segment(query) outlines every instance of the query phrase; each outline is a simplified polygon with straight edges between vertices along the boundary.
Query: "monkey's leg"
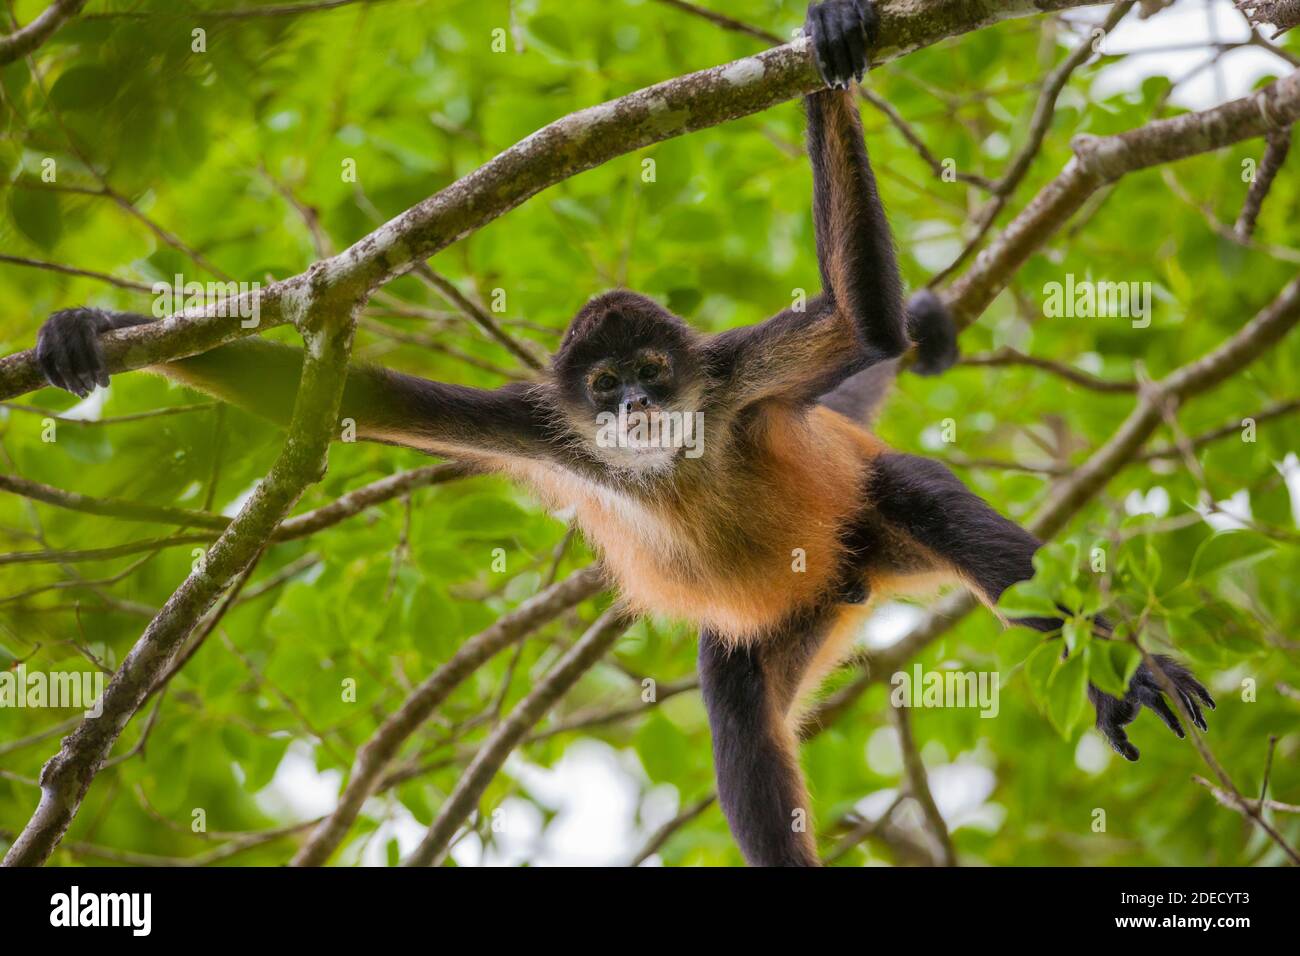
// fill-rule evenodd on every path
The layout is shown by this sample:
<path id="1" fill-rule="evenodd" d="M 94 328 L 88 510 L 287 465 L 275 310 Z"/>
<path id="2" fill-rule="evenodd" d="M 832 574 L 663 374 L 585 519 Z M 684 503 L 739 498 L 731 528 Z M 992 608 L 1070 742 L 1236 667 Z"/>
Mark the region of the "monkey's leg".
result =
<path id="1" fill-rule="evenodd" d="M 991 606 L 1009 586 L 1033 576 L 1032 556 L 1041 544 L 1033 535 L 996 512 L 939 462 L 906 454 L 887 454 L 875 459 L 867 493 L 881 519 L 906 535 L 945 564 Z M 1097 711 L 1097 727 L 1116 751 L 1129 760 L 1137 760 L 1140 752 L 1128 739 L 1123 727 L 1134 720 L 1143 706 L 1150 707 L 1177 736 L 1184 736 L 1183 728 L 1161 693 L 1159 680 L 1144 663 L 1137 669 L 1123 699 L 1117 699 L 1089 684 L 1088 695 Z M 1206 729 L 1199 703 L 1215 707 L 1208 692 L 1185 667 L 1168 657 L 1155 657 L 1198 727 Z M 1060 619 L 1039 617 L 1015 621 L 1046 632 L 1060 627 Z"/>
<path id="2" fill-rule="evenodd" d="M 701 633 L 699 674 L 711 730 L 719 800 L 733 835 L 751 866 L 819 866 L 811 824 L 810 804 L 798 762 L 797 740 L 787 717 L 802 673 L 814 656 L 825 631 L 821 621 L 801 621 L 786 632 L 768 636 L 752 645 L 732 646 L 707 630 Z"/>

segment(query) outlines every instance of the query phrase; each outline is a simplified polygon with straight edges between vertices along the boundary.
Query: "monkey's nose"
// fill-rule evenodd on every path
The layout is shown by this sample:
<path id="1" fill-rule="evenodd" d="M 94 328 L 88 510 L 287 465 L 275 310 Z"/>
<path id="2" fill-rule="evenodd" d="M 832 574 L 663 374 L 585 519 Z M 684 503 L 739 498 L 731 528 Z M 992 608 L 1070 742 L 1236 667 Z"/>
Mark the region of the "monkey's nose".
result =
<path id="1" fill-rule="evenodd" d="M 649 407 L 651 403 L 650 397 L 644 394 L 640 394 L 627 398 L 624 402 L 624 408 L 628 413 Z"/>

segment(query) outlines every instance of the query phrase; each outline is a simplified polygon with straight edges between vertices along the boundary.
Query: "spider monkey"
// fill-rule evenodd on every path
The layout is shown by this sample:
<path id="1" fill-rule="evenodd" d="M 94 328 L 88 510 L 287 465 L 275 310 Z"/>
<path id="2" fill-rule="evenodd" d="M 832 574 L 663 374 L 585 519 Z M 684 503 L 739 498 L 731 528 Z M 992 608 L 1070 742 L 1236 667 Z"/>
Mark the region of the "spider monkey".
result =
<path id="1" fill-rule="evenodd" d="M 891 450 L 864 427 L 909 347 L 917 345 L 916 371 L 937 373 L 956 359 L 954 324 L 935 295 L 923 291 L 903 305 L 899 270 L 849 82 L 864 75 L 877 21 L 868 0 L 830 0 L 810 6 L 805 28 L 825 89 L 805 97 L 821 295 L 758 324 L 706 337 L 644 295 L 621 290 L 597 296 L 578 311 L 542 379 L 485 390 L 430 381 L 370 366 L 350 369 L 341 411 L 365 438 L 465 459 L 519 478 L 556 507 L 571 507 L 631 607 L 692 621 L 700 630 L 699 674 L 712 734 L 720 804 L 746 860 L 753 865 L 817 865 L 812 831 L 791 821 L 810 805 L 796 756 L 801 702 L 841 658 L 872 602 L 950 579 L 964 584 L 991 606 L 1008 586 L 1031 577 L 1038 539 L 994 511 L 938 462 Z M 288 420 L 302 364 L 298 349 L 248 339 L 155 370 L 227 401 Z M 82 395 L 108 380 L 97 335 L 150 320 L 143 316 L 83 308 L 55 312 L 38 333 L 37 359 L 50 383 Z M 1181 738 L 1184 730 L 1144 664 L 1121 700 L 1090 686 L 1098 727 L 1116 751 L 1132 761 L 1139 755 L 1123 730 L 1146 705 Z M 679 445 L 632 440 L 633 420 L 660 422 L 702 412 L 702 454 L 692 457 Z M 1204 687 L 1179 663 L 1158 659 L 1198 727 L 1206 728 L 1198 702 L 1214 707 Z M 1018 622 L 1048 632 L 1061 621 L 1038 617 Z M 619 425 L 602 440 L 598 421 L 620 414 Z"/>

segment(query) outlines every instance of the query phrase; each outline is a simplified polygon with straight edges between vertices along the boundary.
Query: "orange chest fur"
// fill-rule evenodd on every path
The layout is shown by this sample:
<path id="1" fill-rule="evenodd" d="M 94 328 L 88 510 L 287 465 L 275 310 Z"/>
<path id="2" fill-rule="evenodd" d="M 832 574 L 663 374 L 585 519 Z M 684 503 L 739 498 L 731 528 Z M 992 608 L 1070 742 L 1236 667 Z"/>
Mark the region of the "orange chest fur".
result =
<path id="1" fill-rule="evenodd" d="M 711 450 L 706 440 L 697 479 L 679 485 L 669 494 L 630 495 L 545 466 L 529 467 L 520 476 L 539 490 L 554 508 L 572 507 L 585 536 L 601 554 L 625 601 L 637 610 L 685 620 L 737 641 L 753 639 L 774 627 L 793 610 L 813 604 L 833 584 L 840 571 L 840 535 L 847 520 L 862 507 L 862 480 L 869 461 L 881 446 L 873 437 L 825 408 L 806 412 L 781 408 L 766 412 L 751 446 L 740 456 L 734 448 L 713 449 L 719 460 L 707 460 Z"/>

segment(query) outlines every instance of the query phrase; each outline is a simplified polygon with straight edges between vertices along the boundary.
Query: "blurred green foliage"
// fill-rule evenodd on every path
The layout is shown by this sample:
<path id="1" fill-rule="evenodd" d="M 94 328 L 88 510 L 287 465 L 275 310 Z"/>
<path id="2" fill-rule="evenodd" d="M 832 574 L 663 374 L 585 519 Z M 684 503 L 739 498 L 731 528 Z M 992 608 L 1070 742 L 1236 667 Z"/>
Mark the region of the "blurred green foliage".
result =
<path id="1" fill-rule="evenodd" d="M 0 69 L 1 247 L 9 253 L 149 282 L 209 276 L 109 197 L 86 164 L 139 211 L 226 273 L 247 282 L 299 273 L 317 256 L 299 202 L 337 250 L 554 118 L 655 82 L 754 52 L 759 43 L 653 2 L 573 3 L 396 0 L 295 17 L 200 20 L 174 0 L 110 1 L 91 10 L 155 11 L 149 18 L 80 17 L 37 51 L 38 85 L 25 60 Z M 126 730 L 117 752 L 141 751 L 100 774 L 55 862 L 98 862 L 71 842 L 162 856 L 193 856 L 216 844 L 190 832 L 193 809 L 203 808 L 209 831 L 261 830 L 323 811 L 357 748 L 405 695 L 463 641 L 542 586 L 566 527 L 505 480 L 479 478 L 420 491 L 264 555 L 250 589 L 308 553 L 321 558 L 311 569 L 233 610 L 159 701 Z M 708 331 L 759 320 L 817 282 L 800 109 L 795 104 L 645 149 L 558 185 L 441 254 L 432 264 L 482 301 L 505 289 L 507 330 L 547 350 L 584 299 L 617 284 L 650 293 Z M 1270 794 L 1300 803 L 1300 702 L 1277 688 L 1299 686 L 1296 509 L 1277 466 L 1296 450 L 1295 417 L 1261 423 L 1253 444 L 1234 432 L 1196 455 L 1218 499 L 1246 490 L 1258 530 L 1219 534 L 1193 516 L 1200 485 L 1176 455 L 1128 466 L 1038 560 L 1039 575 L 1004 600 L 1014 610 L 1061 602 L 1080 615 L 1101 610 L 1192 663 L 1219 700 L 1207 741 L 1245 793 L 1257 795 L 1270 734 L 1279 736 Z M 1144 757 L 1130 766 L 1104 748 L 1082 696 L 1086 678 L 1116 688 L 1137 663 L 1129 650 L 1067 627 L 1075 655 L 978 611 L 923 653 L 923 666 L 1001 672 L 1003 691 L 996 720 L 966 709 L 916 711 L 915 733 L 940 789 L 948 771 L 984 768 L 988 792 L 955 786 L 954 841 L 966 860 L 991 864 L 1232 864 L 1279 861 L 1278 851 L 1189 778 L 1206 772 L 1195 751 L 1146 712 L 1130 730 Z M 1156 377 L 1202 354 L 1235 331 L 1294 275 L 1294 267 L 1216 236 L 1199 211 L 1173 197 L 1156 170 L 1130 176 L 1037 254 L 961 342 L 968 354 L 1008 345 L 1112 378 Z M 56 443 L 43 442 L 41 415 L 0 408 L 0 470 L 86 494 L 219 510 L 235 506 L 277 454 L 279 433 L 243 411 L 201 411 L 110 425 L 59 425 Z M 1109 436 L 1131 407 L 1132 395 L 1092 393 L 1036 369 L 959 367 L 936 379 L 904 378 L 878 426 L 893 447 L 941 456 L 1041 462 L 1045 443 L 1075 465 Z M 1038 19 L 1012 22 L 920 52 L 872 74 L 871 83 L 956 168 L 996 177 L 1026 132 L 1038 80 L 1064 53 Z M 192 562 L 188 547 L 103 563 L 0 566 L 0 664 L 61 671 L 116 666 Z M 604 847 L 606 861 L 629 858 L 651 828 L 712 789 L 709 732 L 693 690 L 627 718 L 531 743 L 488 790 L 480 839 L 506 841 L 486 824 L 504 799 L 533 806 L 544 825 L 556 819 L 556 798 L 532 785 L 529 768 L 553 766 L 582 739 L 617 750 L 634 789 L 626 846 Z M 497 713 L 515 703 L 599 609 L 593 601 L 493 661 L 464 684 L 402 754 L 431 768 L 372 801 L 340 858 L 394 862 L 399 852 L 385 817 L 427 824 Z M 962 224 L 981 195 L 939 179 L 878 112 L 863 118 L 908 281 L 920 285 L 960 247 Z M 828 847 L 838 819 L 869 795 L 901 785 L 880 684 L 804 748 L 804 760 Z M 667 686 L 694 674 L 694 635 L 668 621 L 638 623 L 608 663 L 589 673 L 548 720 L 637 705 L 645 676 Z M 358 357 L 442 380 L 494 386 L 503 379 L 463 358 L 510 370 L 514 359 L 465 323 L 397 315 L 378 302 L 371 319 L 382 327 L 434 337 L 458 356 L 361 330 Z M 1075 75 L 1012 213 L 1067 162 L 1071 134 L 1124 131 L 1154 117 L 1165 78 L 1098 100 L 1089 89 L 1105 58 Z M 77 303 L 148 311 L 148 297 L 86 279 L 0 263 L 0 354 L 27 348 L 48 312 Z M 0 551 L 105 546 L 175 530 L 79 514 L 0 495 Z M 1193 436 L 1292 397 L 1300 346 L 1294 338 L 1179 414 Z M 1077 277 L 1154 283 L 1159 295 L 1149 329 L 1110 319 L 1042 319 L 1040 290 L 1071 272 Z M 70 712 L 0 709 L 0 831 L 20 829 L 36 802 L 34 780 L 58 737 L 6 751 L 4 744 L 51 728 Z M 1251 142 L 1179 164 L 1175 174 L 1211 215 L 1231 223 L 1245 193 L 1240 170 L 1262 147 Z M 339 445 L 300 511 L 426 459 L 382 446 Z M 658 854 L 666 864 L 739 864 L 716 805 L 676 834 Z M 1002 512 L 1022 520 L 1045 495 L 1049 476 L 981 466 L 958 471 Z M 199 401 L 154 377 L 117 377 L 99 413 L 107 417 Z M 1296 244 L 1297 176 L 1283 173 L 1262 213 L 1259 237 L 1277 245 Z M 314 762 L 326 803 L 295 804 L 273 780 L 292 748 Z M 803 2 L 763 0 L 730 12 L 781 35 L 801 22 Z M 448 308 L 415 279 L 401 279 L 386 291 L 420 309 Z M 237 855 L 237 863 L 280 864 L 292 852 L 284 839 Z M 843 858 L 849 864 L 897 859 L 888 847 L 869 841 Z M 57 412 L 76 400 L 51 388 L 23 400 Z M 591 559 L 576 540 L 558 562 L 561 576 Z M 946 418 L 958 429 L 951 447 L 931 439 Z M 16 15 L 27 23 L 45 0 L 21 0 Z M 495 29 L 506 30 L 510 52 L 491 52 Z M 206 28 L 206 52 L 191 51 L 194 26 Z M 1131 515 L 1133 502 L 1156 502 L 1159 515 Z M 56 183 L 41 181 L 44 160 L 56 161 Z M 345 678 L 356 680 L 355 703 L 339 694 Z M 1295 843 L 1300 823 L 1277 822 Z M 357 183 L 339 174 L 354 159 Z"/>

